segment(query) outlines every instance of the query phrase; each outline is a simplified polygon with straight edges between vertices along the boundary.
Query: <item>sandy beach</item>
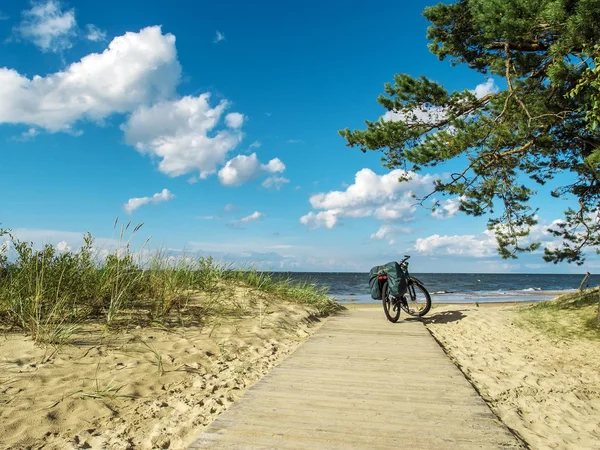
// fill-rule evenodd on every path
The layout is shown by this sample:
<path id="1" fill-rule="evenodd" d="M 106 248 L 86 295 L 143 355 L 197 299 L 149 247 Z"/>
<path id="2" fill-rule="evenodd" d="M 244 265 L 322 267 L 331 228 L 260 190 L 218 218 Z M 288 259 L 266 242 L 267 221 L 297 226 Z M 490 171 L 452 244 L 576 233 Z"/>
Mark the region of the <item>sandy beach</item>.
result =
<path id="1" fill-rule="evenodd" d="M 0 449 L 45 448 L 50 449 L 108 448 L 117 449 L 184 448 L 209 423 L 281 360 L 292 352 L 322 324 L 314 308 L 285 302 L 257 291 L 244 291 L 229 300 L 244 314 L 228 318 L 213 316 L 197 326 L 162 328 L 132 328 L 116 333 L 104 334 L 101 327 L 85 326 L 73 338 L 73 342 L 58 349 L 36 346 L 31 339 L 19 333 L 5 331 L 0 340 Z"/>
<path id="2" fill-rule="evenodd" d="M 579 450 L 600 448 L 600 349 L 597 340 L 563 337 L 559 335 L 545 333 L 526 320 L 518 311 L 523 305 L 502 304 L 479 307 L 472 305 L 447 305 L 435 308 L 429 315 L 427 327 L 503 422 L 527 442 L 532 449 L 566 449 Z"/>

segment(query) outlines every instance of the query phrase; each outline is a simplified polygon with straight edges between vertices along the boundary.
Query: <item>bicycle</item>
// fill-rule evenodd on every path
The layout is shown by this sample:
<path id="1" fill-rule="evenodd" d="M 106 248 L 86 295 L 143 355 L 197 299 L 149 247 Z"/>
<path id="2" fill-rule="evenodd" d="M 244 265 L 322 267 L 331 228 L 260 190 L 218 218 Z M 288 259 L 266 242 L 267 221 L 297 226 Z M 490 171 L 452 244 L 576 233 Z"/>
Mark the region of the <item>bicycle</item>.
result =
<path id="1" fill-rule="evenodd" d="M 421 281 L 409 274 L 408 270 L 409 262 L 408 264 L 409 255 L 404 255 L 404 259 L 399 262 L 400 267 L 407 284 L 405 294 L 398 298 L 391 294 L 388 286 L 387 275 L 382 275 L 378 277 L 379 281 L 382 285 L 381 287 L 383 307 L 386 318 L 393 323 L 397 322 L 400 316 L 401 310 L 414 317 L 421 317 L 427 314 L 431 307 L 431 298 L 429 293 Z"/>

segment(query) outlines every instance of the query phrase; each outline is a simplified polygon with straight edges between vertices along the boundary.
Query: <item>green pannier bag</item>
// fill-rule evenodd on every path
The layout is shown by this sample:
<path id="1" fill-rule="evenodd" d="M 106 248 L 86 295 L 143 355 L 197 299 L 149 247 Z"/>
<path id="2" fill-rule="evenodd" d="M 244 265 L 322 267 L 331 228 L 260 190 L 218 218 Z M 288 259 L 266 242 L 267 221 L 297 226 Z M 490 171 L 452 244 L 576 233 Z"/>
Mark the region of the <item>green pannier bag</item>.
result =
<path id="1" fill-rule="evenodd" d="M 407 293 L 407 285 L 405 277 L 400 265 L 397 262 L 394 261 L 387 263 L 382 266 L 383 270 L 388 276 L 388 283 L 391 294 L 395 297 L 400 297 Z"/>
<path id="2" fill-rule="evenodd" d="M 381 287 L 378 279 L 379 275 L 385 274 L 384 273 L 381 266 L 375 266 L 370 270 L 369 277 L 369 281 L 370 291 L 372 299 L 377 300 L 381 300 L 382 296 Z"/>
<path id="3" fill-rule="evenodd" d="M 378 277 L 383 274 L 387 275 L 388 286 L 392 295 L 398 298 L 407 292 L 407 286 L 403 271 L 397 262 L 392 261 L 381 266 L 376 266 L 371 269 L 369 275 L 369 281 L 371 297 L 376 300 L 382 300 L 382 295 L 381 288 Z"/>

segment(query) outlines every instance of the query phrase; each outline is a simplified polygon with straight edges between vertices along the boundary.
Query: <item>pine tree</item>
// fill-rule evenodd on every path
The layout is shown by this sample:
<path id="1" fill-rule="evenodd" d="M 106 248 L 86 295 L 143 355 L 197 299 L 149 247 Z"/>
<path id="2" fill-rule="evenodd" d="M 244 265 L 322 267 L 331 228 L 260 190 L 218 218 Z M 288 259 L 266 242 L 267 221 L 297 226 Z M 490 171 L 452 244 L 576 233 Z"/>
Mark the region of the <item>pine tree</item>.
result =
<path id="1" fill-rule="evenodd" d="M 560 174 L 568 174 L 569 183 L 552 189 L 553 196 L 575 200 L 562 219 L 555 222 L 550 231 L 564 241 L 561 248 L 544 248 L 544 259 L 549 262 L 573 262 L 579 265 L 585 261 L 585 250 L 591 248 L 600 253 L 600 14 L 600 0 L 462 0 L 452 4 L 442 4 L 426 8 L 423 14 L 431 23 L 427 33 L 430 51 L 443 60 L 448 58 L 453 66 L 462 64 L 489 77 L 503 77 L 505 88 L 479 98 L 468 90 L 450 92 L 441 85 L 425 77 L 414 78 L 406 74 L 395 75 L 393 84 L 387 83 L 377 101 L 395 116 L 395 120 L 366 121 L 366 130 L 341 130 L 340 134 L 350 147 L 383 152 L 384 167 L 419 171 L 455 159 L 466 161 L 463 171 L 453 174 L 449 180 L 439 181 L 430 195 L 421 199 L 421 203 L 436 193 L 461 196 L 461 210 L 474 216 L 490 215 L 488 226 L 496 231 L 499 254 L 505 258 L 516 258 L 519 252 L 531 252 L 541 245 L 528 238 L 531 227 L 537 223 L 537 209 L 530 204 L 537 185 L 543 185 Z"/>

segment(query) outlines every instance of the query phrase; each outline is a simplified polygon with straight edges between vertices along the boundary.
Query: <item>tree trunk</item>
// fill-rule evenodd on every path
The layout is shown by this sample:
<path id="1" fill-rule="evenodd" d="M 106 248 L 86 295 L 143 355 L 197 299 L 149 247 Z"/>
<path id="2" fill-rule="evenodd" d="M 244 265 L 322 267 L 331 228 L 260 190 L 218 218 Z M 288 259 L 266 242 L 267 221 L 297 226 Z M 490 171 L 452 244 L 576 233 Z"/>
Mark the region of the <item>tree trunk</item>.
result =
<path id="1" fill-rule="evenodd" d="M 588 271 L 585 276 L 580 285 L 579 290 L 580 291 L 584 290 L 583 289 L 583 286 L 586 281 L 589 277 L 590 276 L 590 272 Z"/>
<path id="2" fill-rule="evenodd" d="M 597 321 L 597 325 L 599 325 L 600 327 L 600 292 L 597 292 L 596 295 L 598 299 L 598 306 Z"/>

